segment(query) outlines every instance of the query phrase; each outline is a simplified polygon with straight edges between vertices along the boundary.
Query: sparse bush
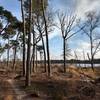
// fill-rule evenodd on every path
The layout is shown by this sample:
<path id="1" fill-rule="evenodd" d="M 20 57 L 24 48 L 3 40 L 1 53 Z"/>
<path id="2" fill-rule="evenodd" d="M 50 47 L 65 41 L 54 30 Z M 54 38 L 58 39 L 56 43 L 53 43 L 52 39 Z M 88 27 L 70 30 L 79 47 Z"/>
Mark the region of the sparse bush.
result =
<path id="1" fill-rule="evenodd" d="M 72 96 L 67 99 L 69 100 L 80 100 L 79 96 Z"/>
<path id="2" fill-rule="evenodd" d="M 63 86 L 65 87 L 61 86 L 58 85 L 54 87 L 53 91 L 51 97 L 52 95 L 52 100 L 64 100 L 64 97 L 68 96 L 67 95 L 67 90 L 65 86 Z"/>
<path id="3" fill-rule="evenodd" d="M 35 98 L 33 97 L 38 98 L 40 96 L 35 92 L 33 93 L 27 94 L 26 96 L 21 99 L 23 100 L 31 98 Z"/>
<path id="4" fill-rule="evenodd" d="M 63 68 L 59 67 L 58 68 L 57 72 L 62 73 L 64 72 Z"/>
<path id="5" fill-rule="evenodd" d="M 99 77 L 95 79 L 95 84 L 100 83 L 100 77 Z"/>
<path id="6" fill-rule="evenodd" d="M 13 78 L 15 79 L 19 79 L 23 76 L 21 75 L 17 75 Z"/>
<path id="7" fill-rule="evenodd" d="M 81 97 L 83 95 L 84 96 L 88 96 L 92 98 L 95 96 L 95 89 L 92 87 L 88 87 L 90 86 L 86 87 L 88 86 L 84 87 L 80 90 L 81 94 Z"/>
<path id="8" fill-rule="evenodd" d="M 60 91 L 55 91 L 52 95 L 52 99 L 55 100 L 64 100 L 64 94 Z"/>
<path id="9" fill-rule="evenodd" d="M 39 97 L 39 94 L 36 92 L 34 92 L 28 95 L 31 97 Z"/>
<path id="10" fill-rule="evenodd" d="M 73 76 L 74 75 L 70 72 L 67 72 L 66 74 L 68 78 L 72 78 Z"/>

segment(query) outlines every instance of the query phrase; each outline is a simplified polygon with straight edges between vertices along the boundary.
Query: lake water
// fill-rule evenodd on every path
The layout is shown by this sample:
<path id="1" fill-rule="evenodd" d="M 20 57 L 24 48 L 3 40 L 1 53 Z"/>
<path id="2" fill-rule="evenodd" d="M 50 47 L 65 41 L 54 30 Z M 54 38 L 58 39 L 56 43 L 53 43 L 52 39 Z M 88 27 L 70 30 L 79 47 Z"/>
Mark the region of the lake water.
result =
<path id="1" fill-rule="evenodd" d="M 76 66 L 81 67 L 91 67 L 91 64 L 75 64 Z M 100 64 L 94 64 L 94 67 L 100 67 Z"/>

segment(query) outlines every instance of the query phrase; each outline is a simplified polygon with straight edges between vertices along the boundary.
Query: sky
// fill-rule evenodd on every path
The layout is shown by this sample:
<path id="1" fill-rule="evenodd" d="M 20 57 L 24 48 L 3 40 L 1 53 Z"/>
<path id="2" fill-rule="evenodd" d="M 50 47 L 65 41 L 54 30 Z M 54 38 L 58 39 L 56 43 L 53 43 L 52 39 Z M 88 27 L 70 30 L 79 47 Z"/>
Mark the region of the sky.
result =
<path id="1" fill-rule="evenodd" d="M 57 11 L 61 10 L 60 11 L 65 12 L 67 12 L 65 11 L 70 12 L 70 11 L 76 14 L 77 14 L 77 18 L 85 19 L 83 18 L 85 18 L 84 14 L 89 11 L 96 10 L 99 12 L 100 8 L 100 0 L 50 0 L 49 4 L 53 9 L 53 10 Z M 83 54 L 83 50 L 85 50 L 85 53 L 90 52 L 90 48 L 88 47 L 90 47 L 88 37 L 87 39 L 86 35 L 78 33 L 78 34 L 75 35 L 75 36 L 68 40 L 69 47 L 71 50 L 71 52 L 73 56 L 72 56 L 68 58 L 73 59 L 74 57 L 74 52 L 75 50 L 77 54 L 79 58 L 79 59 L 83 59 Z M 49 36 L 49 40 L 50 50 L 51 59 L 62 59 L 62 54 L 63 48 L 62 44 L 64 43 L 62 43 L 61 32 L 58 30 L 53 31 Z M 2 6 L 6 9 L 12 12 L 13 15 L 16 16 L 20 21 L 21 19 L 20 2 L 17 0 L 0 0 L 0 6 Z M 100 55 L 100 54 L 99 52 L 96 56 L 97 59 Z M 56 21 L 56 18 L 55 19 Z"/>

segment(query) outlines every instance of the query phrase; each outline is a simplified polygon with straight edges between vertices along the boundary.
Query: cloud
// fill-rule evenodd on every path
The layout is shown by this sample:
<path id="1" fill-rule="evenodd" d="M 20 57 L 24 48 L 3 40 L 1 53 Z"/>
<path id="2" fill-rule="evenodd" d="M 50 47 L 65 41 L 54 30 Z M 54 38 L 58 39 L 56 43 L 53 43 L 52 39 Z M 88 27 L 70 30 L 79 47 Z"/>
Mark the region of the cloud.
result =
<path id="1" fill-rule="evenodd" d="M 85 41 L 80 40 L 82 41 L 78 42 L 78 47 L 84 50 L 88 50 L 90 47 L 90 43 Z"/>
<path id="2" fill-rule="evenodd" d="M 88 59 L 87 54 L 87 52 L 90 56 L 90 43 L 87 41 L 80 40 L 79 43 L 77 40 L 77 47 L 72 49 L 74 50 L 71 52 L 73 56 L 69 58 L 71 59 L 75 59 L 75 55 L 74 51 L 75 51 L 78 57 L 78 59 L 83 60 L 84 59 L 83 52 L 84 50 L 85 58 L 86 59 Z M 100 58 L 100 52 L 98 52 L 94 57 L 95 59 Z"/>
<path id="3" fill-rule="evenodd" d="M 90 53 L 90 44 L 88 40 L 84 40 L 83 38 L 83 40 L 78 38 L 75 39 L 70 41 L 69 43 L 70 49 L 71 47 L 71 51 L 72 57 L 71 55 L 70 59 L 75 59 L 75 51 L 78 57 L 78 59 L 82 59 L 80 60 L 84 59 L 83 56 L 83 50 L 86 57 L 84 58 L 89 59 L 87 57 L 87 53 L 91 54 Z M 82 37 L 81 36 L 81 38 L 82 38 Z M 74 43 L 74 41 L 75 41 L 75 42 Z"/>
<path id="4" fill-rule="evenodd" d="M 55 10 L 56 10 L 60 9 L 58 10 L 68 13 L 66 12 L 70 12 L 70 13 L 74 11 L 74 13 L 76 13 L 78 18 L 84 19 L 85 15 L 85 13 L 89 11 L 96 10 L 100 11 L 99 7 L 100 9 L 100 0 L 63 0 L 63 3 L 62 0 L 55 0 L 52 2 L 51 0 L 52 5 Z M 50 36 L 51 40 L 53 36 L 59 35 L 57 31 L 55 32 L 53 32 Z M 54 19 L 57 20 L 57 18 Z"/>
<path id="5" fill-rule="evenodd" d="M 97 58 L 100 58 L 100 52 L 99 52 L 93 57 Z"/>
<path id="6" fill-rule="evenodd" d="M 100 0 L 76 0 L 76 6 L 77 4 L 76 9 L 76 10 L 78 17 L 84 17 L 84 14 L 89 11 L 96 10 L 100 10 L 98 9 L 100 6 Z"/>
<path id="7" fill-rule="evenodd" d="M 60 0 L 53 0 L 58 3 L 56 4 L 58 5 L 56 9 L 58 9 L 62 10 L 66 12 L 66 10 L 70 10 L 76 12 L 78 17 L 84 17 L 84 14 L 89 11 L 95 10 L 99 10 L 100 11 L 99 7 L 100 9 L 100 0 L 62 0 L 64 1 Z"/>

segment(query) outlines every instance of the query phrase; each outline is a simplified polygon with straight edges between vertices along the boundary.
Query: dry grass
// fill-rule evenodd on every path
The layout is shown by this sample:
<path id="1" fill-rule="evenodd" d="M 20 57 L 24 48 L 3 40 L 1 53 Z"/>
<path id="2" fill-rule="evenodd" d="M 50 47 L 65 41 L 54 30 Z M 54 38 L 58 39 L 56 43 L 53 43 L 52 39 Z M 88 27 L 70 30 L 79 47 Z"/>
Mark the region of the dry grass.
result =
<path id="1" fill-rule="evenodd" d="M 95 72 L 92 71 L 91 68 L 83 69 L 85 68 L 78 68 L 72 65 L 67 66 L 66 71 L 66 73 L 63 73 L 63 66 L 61 65 L 52 65 L 51 68 L 52 73 L 50 78 L 47 77 L 46 73 L 43 73 L 43 67 L 38 66 L 37 71 L 36 73 L 32 74 L 31 79 L 32 83 L 31 87 L 25 88 L 23 88 L 24 82 L 25 82 L 24 79 L 26 78 L 16 78 L 16 84 L 19 85 L 21 90 L 25 91 L 28 95 L 36 93 L 39 96 L 36 98 L 43 98 L 40 100 L 99 100 L 100 96 L 100 90 L 99 92 L 100 84 L 98 85 L 93 84 L 90 82 L 85 80 L 90 80 L 94 79 L 94 80 L 98 77 L 100 77 L 100 68 L 95 68 Z M 85 96 L 82 91 L 83 87 L 84 89 L 85 87 L 89 87 L 94 89 L 95 91 L 95 96 L 91 98 L 91 96 Z M 21 69 L 22 71 L 22 67 L 21 63 L 18 63 L 16 66 L 17 73 L 20 73 Z M 13 100 L 9 97 L 11 96 L 6 97 L 11 99 L 7 99 L 9 100 Z M 8 75 L 12 76 L 12 73 L 10 72 L 11 74 Z M 4 73 L 7 71 L 3 71 Z"/>
<path id="2" fill-rule="evenodd" d="M 11 95 L 6 95 L 8 96 L 4 97 L 4 100 L 13 100 L 13 96 Z"/>

